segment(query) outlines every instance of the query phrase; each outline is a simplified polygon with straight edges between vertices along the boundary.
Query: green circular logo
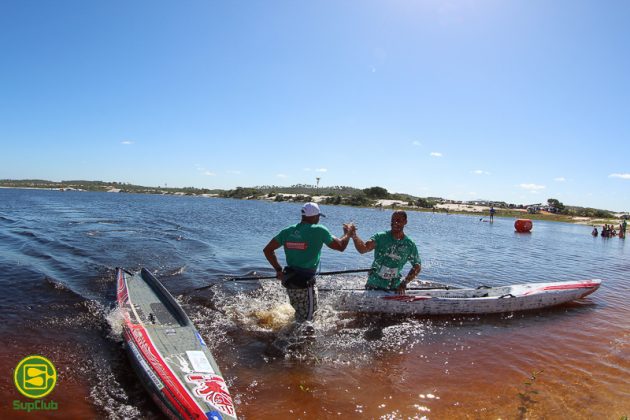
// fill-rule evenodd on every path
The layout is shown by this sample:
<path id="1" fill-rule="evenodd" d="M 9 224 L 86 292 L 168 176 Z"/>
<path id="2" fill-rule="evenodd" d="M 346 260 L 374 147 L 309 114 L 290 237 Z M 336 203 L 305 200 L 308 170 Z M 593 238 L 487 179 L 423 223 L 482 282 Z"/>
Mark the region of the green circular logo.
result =
<path id="1" fill-rule="evenodd" d="M 29 398 L 35 399 L 42 398 L 49 394 L 55 388 L 57 377 L 57 373 L 55 367 L 51 361 L 44 357 L 39 355 L 31 355 L 21 360 L 16 367 L 14 374 L 14 380 L 17 390 L 23 395 Z"/>

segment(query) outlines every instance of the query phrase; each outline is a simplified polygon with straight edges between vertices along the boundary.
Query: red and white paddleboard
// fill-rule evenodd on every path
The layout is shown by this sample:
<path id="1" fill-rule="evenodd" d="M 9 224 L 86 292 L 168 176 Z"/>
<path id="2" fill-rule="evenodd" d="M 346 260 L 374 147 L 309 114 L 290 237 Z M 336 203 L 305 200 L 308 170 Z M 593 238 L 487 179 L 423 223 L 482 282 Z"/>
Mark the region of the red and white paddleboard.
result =
<path id="1" fill-rule="evenodd" d="M 117 271 L 117 299 L 124 318 L 123 333 L 131 363 L 146 389 L 157 404 L 168 417 L 178 419 L 236 419 L 235 409 L 225 381 L 211 353 L 201 336 L 177 302 L 156 278 L 146 268 L 133 275 L 120 268 Z"/>

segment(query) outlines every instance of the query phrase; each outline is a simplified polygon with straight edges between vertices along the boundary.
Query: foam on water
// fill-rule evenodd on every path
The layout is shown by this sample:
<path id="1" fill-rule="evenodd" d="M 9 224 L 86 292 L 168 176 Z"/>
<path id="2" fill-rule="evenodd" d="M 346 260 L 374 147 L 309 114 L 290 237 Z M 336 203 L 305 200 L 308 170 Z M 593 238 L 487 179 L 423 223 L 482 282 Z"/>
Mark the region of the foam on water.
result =
<path id="1" fill-rule="evenodd" d="M 110 329 L 108 336 L 110 338 L 114 341 L 123 341 L 123 337 L 124 317 L 122 309 L 117 306 L 112 309 L 104 313 L 104 316 Z"/>
<path id="2" fill-rule="evenodd" d="M 207 341 L 216 347 L 234 340 L 229 338 L 231 334 L 248 336 L 252 340 L 257 340 L 267 345 L 267 356 L 272 357 L 292 358 L 303 362 L 364 365 L 386 353 L 408 351 L 421 342 L 430 334 L 439 334 L 442 329 L 428 320 L 394 317 L 364 316 L 357 318 L 356 314 L 351 314 L 335 310 L 332 304 L 337 297 L 332 293 L 319 292 L 319 308 L 314 322 L 307 326 L 293 324 L 294 313 L 284 289 L 276 282 L 263 282 L 254 290 L 240 291 L 219 286 L 213 288 L 212 298 L 207 300 L 188 297 L 180 297 L 181 302 L 185 304 L 193 321 L 202 332 Z M 345 283 L 352 280 L 337 279 Z"/>

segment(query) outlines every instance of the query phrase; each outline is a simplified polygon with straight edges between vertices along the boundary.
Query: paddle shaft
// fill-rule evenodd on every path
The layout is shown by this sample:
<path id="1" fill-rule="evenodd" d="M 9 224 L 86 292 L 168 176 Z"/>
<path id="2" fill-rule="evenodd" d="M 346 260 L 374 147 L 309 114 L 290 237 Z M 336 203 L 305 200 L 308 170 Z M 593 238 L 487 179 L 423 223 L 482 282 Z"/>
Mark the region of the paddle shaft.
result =
<path id="1" fill-rule="evenodd" d="M 445 290 L 456 289 L 460 289 L 460 287 L 434 282 L 420 282 L 419 286 L 413 287 L 406 287 L 406 291 L 423 290 L 443 289 Z M 319 291 L 364 291 L 369 289 L 361 288 L 318 288 Z M 395 290 L 388 290 L 392 292 Z"/>
<path id="2" fill-rule="evenodd" d="M 318 288 L 318 291 L 328 292 L 343 291 L 383 291 L 394 292 L 394 290 L 367 289 L 363 288 Z M 443 290 L 457 289 L 457 288 L 444 285 L 436 286 L 434 287 L 414 287 L 405 289 L 406 291 L 423 290 L 434 290 L 438 289 Z"/>
<path id="3" fill-rule="evenodd" d="M 344 274 L 355 273 L 370 272 L 372 269 L 357 269 L 355 270 L 348 270 L 336 271 L 324 272 L 316 273 L 316 276 L 329 275 Z M 257 276 L 252 276 L 250 277 L 243 277 L 229 278 L 223 281 L 240 281 L 259 280 L 276 279 L 276 276 L 263 276 L 265 277 Z"/>
<path id="4" fill-rule="evenodd" d="M 230 278 L 223 280 L 223 282 L 240 281 L 263 280 L 276 279 L 276 276 L 251 276 L 249 277 L 240 277 Z M 354 270 L 345 270 L 325 272 L 316 273 L 317 276 L 342 274 L 359 273 L 371 272 L 371 269 L 356 269 Z M 193 289 L 190 291 L 197 291 L 206 289 L 221 283 L 215 283 L 210 285 L 209 285 L 198 288 Z"/>

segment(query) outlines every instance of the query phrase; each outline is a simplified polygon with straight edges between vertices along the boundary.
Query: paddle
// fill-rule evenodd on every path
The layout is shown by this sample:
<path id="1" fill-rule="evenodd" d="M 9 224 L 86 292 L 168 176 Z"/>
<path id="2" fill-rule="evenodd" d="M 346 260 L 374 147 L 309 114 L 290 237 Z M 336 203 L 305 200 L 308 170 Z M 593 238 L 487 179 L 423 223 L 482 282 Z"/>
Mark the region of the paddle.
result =
<path id="1" fill-rule="evenodd" d="M 363 287 L 361 288 L 318 288 L 318 291 L 330 292 L 339 291 L 383 291 L 394 292 L 394 290 L 367 289 Z M 446 285 L 436 285 L 432 287 L 411 287 L 406 288 L 406 291 L 422 290 L 426 290 L 445 289 L 443 290 L 457 289 L 457 287 L 450 286 Z"/>
<path id="2" fill-rule="evenodd" d="M 419 281 L 420 287 L 407 287 L 406 289 L 407 291 L 420 290 L 445 289 L 445 290 L 456 289 L 460 289 L 460 287 L 445 284 L 431 281 Z M 360 288 L 318 288 L 319 291 L 365 291 L 370 289 Z"/>
<path id="3" fill-rule="evenodd" d="M 213 286 L 227 282 L 240 281 L 263 280 L 276 279 L 276 276 L 251 276 L 247 277 L 236 277 L 225 279 L 222 282 L 196 288 L 190 290 L 190 292 L 204 290 Z M 357 269 L 353 270 L 346 270 L 325 272 L 321 272 L 316 274 L 318 276 L 331 275 L 342 274 L 357 273 L 361 273 L 370 272 L 372 269 Z"/>

